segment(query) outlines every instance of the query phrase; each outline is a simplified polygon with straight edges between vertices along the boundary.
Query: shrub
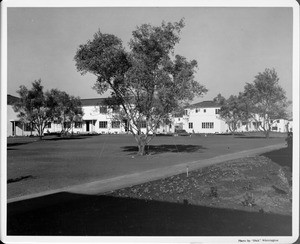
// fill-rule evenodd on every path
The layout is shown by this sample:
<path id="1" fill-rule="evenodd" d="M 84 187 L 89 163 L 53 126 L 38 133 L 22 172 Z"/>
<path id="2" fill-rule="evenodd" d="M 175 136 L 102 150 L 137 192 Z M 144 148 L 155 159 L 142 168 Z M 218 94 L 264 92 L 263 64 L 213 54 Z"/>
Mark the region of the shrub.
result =
<path id="1" fill-rule="evenodd" d="M 212 197 L 218 197 L 218 192 L 217 187 L 212 187 L 210 188 L 210 192 L 209 196 Z"/>
<path id="2" fill-rule="evenodd" d="M 243 199 L 242 204 L 244 206 L 252 207 L 256 205 L 255 203 L 255 199 L 252 192 L 252 194 L 251 194 L 247 192 L 244 197 L 244 201 Z"/>

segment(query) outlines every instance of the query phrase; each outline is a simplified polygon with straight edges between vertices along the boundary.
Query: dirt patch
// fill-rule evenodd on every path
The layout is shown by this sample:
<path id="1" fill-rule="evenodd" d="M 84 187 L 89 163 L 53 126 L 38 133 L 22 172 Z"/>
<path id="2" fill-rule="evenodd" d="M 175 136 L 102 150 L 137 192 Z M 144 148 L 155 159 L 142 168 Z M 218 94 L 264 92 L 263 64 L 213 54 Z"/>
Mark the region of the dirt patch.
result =
<path id="1" fill-rule="evenodd" d="M 187 173 L 126 188 L 106 193 L 106 195 L 117 197 L 134 198 L 139 199 L 181 203 L 189 205 L 199 205 L 220 208 L 233 209 L 263 213 L 272 213 L 284 215 L 292 215 L 292 173 L 290 167 L 284 167 L 280 166 L 264 156 L 256 156 L 228 161 L 223 163 Z"/>

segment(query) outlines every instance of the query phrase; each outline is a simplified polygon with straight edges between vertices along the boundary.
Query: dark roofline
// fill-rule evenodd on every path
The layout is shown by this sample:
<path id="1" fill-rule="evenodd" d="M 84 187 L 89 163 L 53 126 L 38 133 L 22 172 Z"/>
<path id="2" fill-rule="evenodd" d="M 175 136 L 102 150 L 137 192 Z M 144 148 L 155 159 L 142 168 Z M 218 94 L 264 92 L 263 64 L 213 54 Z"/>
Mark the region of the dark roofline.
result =
<path id="1" fill-rule="evenodd" d="M 13 96 L 9 94 L 7 96 L 7 105 L 13 105 L 21 98 L 14 96 Z"/>
<path id="2" fill-rule="evenodd" d="M 91 106 L 106 105 L 111 104 L 112 98 L 107 97 L 105 98 L 92 98 L 84 99 L 80 99 L 82 104 L 82 106 Z"/>
<path id="3" fill-rule="evenodd" d="M 188 105 L 188 108 L 216 108 L 221 107 L 221 106 L 213 101 L 209 100 L 210 101 L 204 101 L 193 104 L 192 103 L 189 107 Z"/>

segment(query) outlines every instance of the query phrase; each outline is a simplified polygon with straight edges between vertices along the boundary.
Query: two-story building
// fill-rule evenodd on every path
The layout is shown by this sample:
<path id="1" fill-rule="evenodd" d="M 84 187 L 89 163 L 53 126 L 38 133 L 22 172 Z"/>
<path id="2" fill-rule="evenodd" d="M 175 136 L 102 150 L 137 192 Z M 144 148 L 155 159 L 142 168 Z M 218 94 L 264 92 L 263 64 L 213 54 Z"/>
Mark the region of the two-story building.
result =
<path id="1" fill-rule="evenodd" d="M 225 121 L 221 118 L 219 114 L 221 107 L 220 105 L 212 101 L 203 101 L 191 105 L 185 108 L 184 116 L 174 118 L 174 122 L 175 128 L 183 129 L 190 133 L 203 133 L 207 134 L 216 133 L 229 133 L 230 131 L 228 126 Z M 241 121 L 237 123 L 237 132 L 249 132 L 258 131 L 261 123 L 264 121 L 256 114 L 255 120 L 251 119 L 248 121 Z M 271 131 L 278 132 L 287 132 L 292 130 L 292 122 L 284 119 L 277 119 L 272 121 Z"/>
<path id="2" fill-rule="evenodd" d="M 197 103 L 191 105 L 186 109 L 182 120 L 186 122 L 183 124 L 183 128 L 188 132 L 193 133 L 222 133 L 227 131 L 228 127 L 224 121 L 220 119 L 219 113 L 220 109 L 220 105 L 217 104 L 212 101 L 205 101 Z"/>
<path id="3" fill-rule="evenodd" d="M 193 104 L 185 108 L 183 115 L 178 115 L 171 118 L 171 123 L 167 124 L 161 123 L 155 133 L 171 133 L 179 129 L 183 129 L 190 133 L 203 133 L 207 134 L 216 133 L 225 133 L 230 132 L 227 124 L 220 117 L 219 113 L 221 106 L 211 101 L 205 101 Z M 81 99 L 82 107 L 84 114 L 81 121 L 76 122 L 71 125 L 69 131 L 73 133 L 87 133 L 110 134 L 119 134 L 128 133 L 130 124 L 127 120 L 123 120 L 118 116 L 120 109 L 118 106 L 107 106 L 109 98 L 95 98 L 93 99 Z M 8 116 L 7 129 L 7 136 L 21 136 L 36 135 L 36 133 L 29 124 L 22 123 L 17 116 L 17 114 L 13 109 L 13 103 L 19 98 L 8 95 L 7 116 Z M 282 132 L 292 131 L 292 121 L 288 121 L 283 119 L 273 120 L 271 131 Z M 243 122 L 239 122 L 237 132 L 258 131 L 259 122 L 252 120 L 254 121 Z M 45 129 L 44 133 L 59 132 L 62 130 L 61 125 L 56 123 L 48 123 Z M 146 129 L 146 121 L 141 123 L 143 133 Z"/>
<path id="4" fill-rule="evenodd" d="M 109 98 L 95 98 L 93 99 L 81 99 L 83 114 L 81 121 L 74 122 L 73 124 L 69 124 L 69 132 L 76 133 L 87 133 L 110 134 L 121 134 L 128 133 L 129 129 L 130 123 L 125 119 L 120 118 L 119 114 L 120 108 L 119 106 L 108 106 L 108 102 Z M 8 99 L 7 114 L 8 118 L 7 129 L 7 136 L 22 136 L 37 135 L 36 131 L 32 129 L 29 123 L 22 123 L 19 119 L 16 112 L 13 109 L 13 103 L 19 98 L 8 95 Z M 48 123 L 45 128 L 44 133 L 51 133 L 60 132 L 62 128 L 61 124 L 57 123 Z M 156 132 L 163 133 L 168 133 L 174 131 L 174 127 L 171 125 L 165 125 L 162 122 Z M 142 121 L 141 124 L 142 132 L 146 132 L 146 121 Z"/>

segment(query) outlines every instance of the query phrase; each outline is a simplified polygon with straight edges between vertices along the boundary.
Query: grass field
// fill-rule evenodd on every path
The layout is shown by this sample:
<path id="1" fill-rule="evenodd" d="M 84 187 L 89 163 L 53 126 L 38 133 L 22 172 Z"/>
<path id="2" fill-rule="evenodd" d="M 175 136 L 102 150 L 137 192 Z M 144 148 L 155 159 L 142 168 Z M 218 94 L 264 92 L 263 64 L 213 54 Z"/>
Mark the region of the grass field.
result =
<path id="1" fill-rule="evenodd" d="M 149 153 L 147 156 L 141 157 L 136 156 L 137 148 L 133 137 L 129 135 L 101 135 L 97 136 L 79 136 L 72 138 L 68 138 L 46 137 L 42 142 L 34 138 L 8 138 L 7 165 L 8 193 L 8 198 L 20 196 L 29 194 L 93 181 L 147 170 L 155 168 L 165 167 L 180 163 L 209 158 L 217 156 L 270 145 L 284 143 L 284 137 L 273 137 L 269 139 L 258 137 L 239 137 L 216 135 L 204 137 L 205 136 L 179 137 L 156 137 L 150 144 L 148 149 Z"/>
<path id="2" fill-rule="evenodd" d="M 287 147 L 257 156 L 238 159 L 192 171 L 188 174 L 181 174 L 105 193 L 101 195 L 90 195 L 62 192 L 10 203 L 7 207 L 7 235 L 120 236 L 285 236 L 291 235 L 291 183 L 292 161 L 291 152 Z M 81 136 L 70 138 L 47 137 L 42 142 L 32 138 L 8 138 L 8 195 L 12 197 L 78 184 L 109 177 L 189 162 L 256 148 L 284 143 L 284 137 L 273 137 L 269 139 L 253 136 L 239 137 L 221 135 L 182 137 L 157 137 L 150 143 L 146 157 L 136 156 L 137 149 L 133 137 L 126 135 L 102 135 L 98 136 Z"/>
<path id="3" fill-rule="evenodd" d="M 49 235 L 76 236 L 288 236 L 292 235 L 291 196 L 289 183 L 282 181 L 281 168 L 285 173 L 286 180 L 291 181 L 291 157 L 290 150 L 284 148 L 253 157 L 249 157 L 222 163 L 191 172 L 189 176 L 182 174 L 129 187 L 100 195 L 88 195 L 63 192 L 58 193 L 8 204 L 8 235 L 34 235 L 45 236 Z"/>

